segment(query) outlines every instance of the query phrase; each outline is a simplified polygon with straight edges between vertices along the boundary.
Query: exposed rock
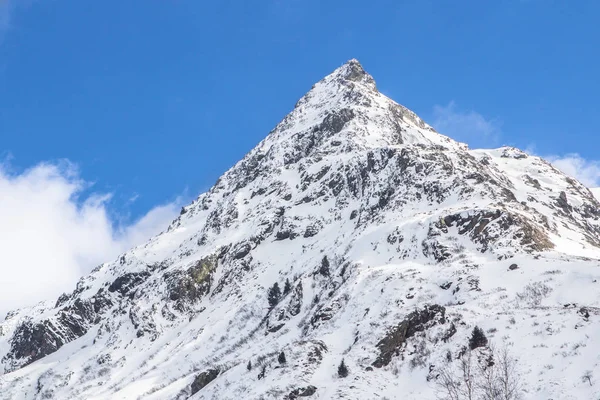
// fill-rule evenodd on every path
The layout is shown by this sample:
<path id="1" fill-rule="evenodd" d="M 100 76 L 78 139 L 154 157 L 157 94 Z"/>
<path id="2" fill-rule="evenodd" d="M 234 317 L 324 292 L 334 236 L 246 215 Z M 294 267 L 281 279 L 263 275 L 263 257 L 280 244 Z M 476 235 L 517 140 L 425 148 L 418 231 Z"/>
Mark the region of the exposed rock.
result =
<path id="1" fill-rule="evenodd" d="M 113 305 L 110 299 L 105 297 L 101 288 L 95 296 L 88 300 L 76 299 L 73 303 L 62 308 L 54 318 L 44 320 L 35 324 L 27 320 L 20 324 L 15 331 L 10 342 L 10 351 L 3 357 L 2 361 L 10 364 L 9 370 L 31 363 L 57 351 L 62 346 L 84 335 L 91 326 L 99 322 L 99 315 Z"/>
<path id="2" fill-rule="evenodd" d="M 301 310 L 303 298 L 303 288 L 301 280 L 294 288 L 292 292 L 290 301 L 287 310 L 291 316 L 295 316 L 299 314 Z"/>
<path id="3" fill-rule="evenodd" d="M 497 240 L 506 238 L 509 232 L 513 231 L 512 237 L 520 243 L 527 252 L 549 250 L 554 247 L 547 234 L 541 229 L 518 215 L 514 214 L 499 209 L 493 211 L 489 210 L 485 211 L 484 210 L 466 214 L 457 214 L 449 215 L 442 219 L 436 227 L 442 231 L 447 233 L 447 227 L 456 226 L 460 235 L 467 235 L 475 242 L 481 245 L 480 249 L 483 252 L 487 251 Z"/>
<path id="4" fill-rule="evenodd" d="M 309 397 L 315 394 L 317 390 L 318 389 L 314 386 L 310 385 L 310 386 L 298 388 L 295 389 L 285 398 L 290 400 L 295 399 L 302 397 Z"/>
<path id="5" fill-rule="evenodd" d="M 563 191 L 561 191 L 559 196 L 556 201 L 557 205 L 567 214 L 568 214 L 573 211 L 573 207 L 569 204 L 566 193 Z"/>
<path id="6" fill-rule="evenodd" d="M 321 262 L 321 264 L 318 271 L 321 275 L 326 277 L 330 275 L 330 264 L 328 259 L 327 256 L 324 256 Z"/>
<path id="7" fill-rule="evenodd" d="M 215 380 L 220 373 L 220 369 L 210 369 L 203 372 L 197 376 L 194 380 L 191 385 L 191 394 L 193 395 L 200 391 L 214 380 Z"/>
<path id="8" fill-rule="evenodd" d="M 108 291 L 111 292 L 117 292 L 122 295 L 126 295 L 128 293 L 133 289 L 145 281 L 150 275 L 148 272 L 144 271 L 142 272 L 130 273 L 126 273 L 119 277 L 109 286 Z"/>
<path id="9" fill-rule="evenodd" d="M 415 311 L 410 314 L 398 325 L 391 330 L 377 345 L 380 354 L 372 365 L 378 369 L 389 364 L 394 355 L 398 355 L 406 340 L 412 337 L 418 332 L 428 329 L 437 324 L 446 324 L 445 311 L 445 307 L 437 305 L 429 305 L 420 310 Z"/>
<path id="10" fill-rule="evenodd" d="M 213 273 L 217 267 L 217 255 L 212 255 L 201 259 L 195 263 L 185 271 L 178 271 L 164 275 L 168 283 L 168 287 L 169 299 L 176 302 L 176 309 L 180 311 L 186 310 L 188 306 L 196 302 L 210 291 L 213 280 Z"/>
<path id="11" fill-rule="evenodd" d="M 234 252 L 233 258 L 236 259 L 241 259 L 243 258 L 251 252 L 252 246 L 248 243 L 241 243 Z"/>

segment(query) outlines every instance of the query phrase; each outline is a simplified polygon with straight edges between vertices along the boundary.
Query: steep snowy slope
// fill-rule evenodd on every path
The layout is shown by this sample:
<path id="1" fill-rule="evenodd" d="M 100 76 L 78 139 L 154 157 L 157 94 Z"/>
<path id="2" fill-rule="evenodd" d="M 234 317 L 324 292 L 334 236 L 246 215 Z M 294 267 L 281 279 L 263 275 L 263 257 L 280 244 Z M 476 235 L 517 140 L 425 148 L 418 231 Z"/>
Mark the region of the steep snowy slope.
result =
<path id="1" fill-rule="evenodd" d="M 600 331 L 599 314 L 600 204 L 587 188 L 540 159 L 513 148 L 474 150 L 441 135 L 408 110 L 378 92 L 374 81 L 353 59 L 316 84 L 261 143 L 183 211 L 165 232 L 82 278 L 73 292 L 31 309 L 16 311 L 0 326 L 0 398 L 117 399 L 275 399 L 304 397 L 317 399 L 436 399 L 435 380 L 441 368 L 456 361 L 477 324 L 496 345 L 506 345 L 519 356 L 526 399 L 590 399 L 600 388 L 594 379 L 581 380 L 587 370 L 600 377 L 598 347 L 594 342 Z M 337 376 L 342 358 L 350 371 L 346 378 Z M 268 291 L 276 282 L 282 293 Z"/>

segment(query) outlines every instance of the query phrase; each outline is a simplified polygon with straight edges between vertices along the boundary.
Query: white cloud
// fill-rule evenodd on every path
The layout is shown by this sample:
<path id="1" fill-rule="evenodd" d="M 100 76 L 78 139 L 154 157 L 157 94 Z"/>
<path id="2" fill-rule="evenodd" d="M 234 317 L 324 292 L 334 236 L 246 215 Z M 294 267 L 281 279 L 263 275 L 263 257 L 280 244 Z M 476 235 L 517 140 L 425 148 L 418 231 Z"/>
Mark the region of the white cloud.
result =
<path id="1" fill-rule="evenodd" d="M 600 186 L 600 161 L 588 160 L 582 157 L 578 154 L 575 153 L 562 156 L 548 156 L 544 158 L 551 162 L 554 166 L 566 174 L 574 177 L 588 187 L 592 188 Z"/>
<path id="2" fill-rule="evenodd" d="M 129 225 L 115 224 L 106 207 L 111 195 L 95 194 L 84 196 L 84 190 L 90 189 L 90 184 L 82 180 L 76 167 L 66 162 L 59 164 L 40 164 L 19 174 L 11 174 L 5 164 L 0 166 L 0 321 L 8 310 L 55 298 L 62 292 L 72 291 L 78 278 L 103 262 L 110 261 L 126 250 L 141 243 L 166 228 L 171 220 L 175 218 L 180 208 L 180 200 L 154 208 L 137 221 Z"/>
<path id="3" fill-rule="evenodd" d="M 452 101 L 446 106 L 434 105 L 432 126 L 441 133 L 451 137 L 456 140 L 468 143 L 472 148 L 497 146 L 502 133 L 499 122 L 488 119 L 474 111 L 461 111 L 457 109 L 456 104 Z M 600 187 L 600 161 L 586 159 L 575 153 L 559 156 L 542 156 L 565 174 L 572 176 L 588 187 L 593 188 Z M 531 144 L 526 151 L 535 155 L 535 147 Z M 596 189 L 595 194 L 600 197 L 600 189 Z"/>
<path id="4" fill-rule="evenodd" d="M 446 106 L 435 105 L 433 111 L 432 126 L 439 132 L 456 140 L 467 143 L 471 147 L 475 148 L 497 146 L 501 134 L 500 122 L 492 119 L 487 119 L 482 115 L 472 110 L 469 111 L 459 110 L 453 101 Z"/>

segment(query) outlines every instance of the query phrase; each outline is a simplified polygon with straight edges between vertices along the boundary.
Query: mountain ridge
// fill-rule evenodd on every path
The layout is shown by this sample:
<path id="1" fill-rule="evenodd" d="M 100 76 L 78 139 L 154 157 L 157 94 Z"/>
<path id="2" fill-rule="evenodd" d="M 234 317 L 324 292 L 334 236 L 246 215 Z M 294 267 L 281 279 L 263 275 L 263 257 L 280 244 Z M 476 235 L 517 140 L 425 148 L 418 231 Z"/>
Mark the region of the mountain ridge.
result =
<path id="1" fill-rule="evenodd" d="M 356 60 L 350 60 L 313 86 L 267 137 L 230 169 L 205 193 L 181 210 L 181 215 L 161 234 L 83 277 L 74 291 L 53 302 L 12 313 L 0 326 L 1 398 L 276 398 L 295 398 L 303 394 L 316 398 L 371 398 L 376 392 L 389 397 L 436 398 L 433 382 L 448 353 L 458 355 L 475 325 L 483 325 L 491 339 L 514 344 L 520 354 L 532 355 L 552 363 L 569 333 L 586 346 L 598 327 L 594 321 L 598 301 L 591 296 L 597 274 L 594 269 L 600 256 L 600 205 L 589 189 L 543 160 L 511 147 L 476 151 L 438 133 L 415 114 L 377 91 L 375 81 Z M 571 398 L 568 390 L 585 397 L 593 387 L 577 386 L 579 369 L 573 362 L 549 370 L 524 359 L 529 398 Z M 539 325 L 563 324 L 564 328 L 539 333 L 530 323 L 533 313 Z M 342 359 L 349 365 L 350 380 L 336 378 L 335 370 Z M 266 294 L 277 282 L 282 292 L 271 305 Z M 398 326 L 410 327 L 400 341 L 396 332 Z M 530 346 L 537 336 L 548 349 Z M 581 306 L 588 310 L 588 318 L 577 313 Z M 576 351 L 564 359 L 581 360 Z M 546 383 L 569 380 L 557 388 Z M 573 281 L 581 291 L 571 294 Z M 276 360 L 284 351 L 286 363 Z M 598 366 L 586 360 L 587 370 Z"/>

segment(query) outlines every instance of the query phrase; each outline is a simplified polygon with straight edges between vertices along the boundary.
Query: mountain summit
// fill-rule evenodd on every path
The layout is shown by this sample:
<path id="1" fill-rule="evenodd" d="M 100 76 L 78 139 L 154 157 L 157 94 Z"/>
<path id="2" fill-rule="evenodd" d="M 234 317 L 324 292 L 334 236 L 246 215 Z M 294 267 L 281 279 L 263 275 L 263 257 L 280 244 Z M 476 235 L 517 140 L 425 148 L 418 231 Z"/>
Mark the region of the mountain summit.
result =
<path id="1" fill-rule="evenodd" d="M 445 369 L 455 367 L 468 348 L 480 359 L 491 359 L 492 345 L 506 347 L 519 358 L 518 369 L 526 399 L 591 398 L 598 388 L 592 374 L 600 374 L 594 339 L 598 330 L 598 291 L 600 248 L 600 205 L 588 188 L 552 167 L 549 163 L 514 148 L 474 150 L 438 133 L 411 111 L 378 92 L 374 80 L 356 60 L 351 60 L 314 85 L 265 139 L 191 204 L 183 208 L 179 217 L 161 234 L 80 279 L 74 291 L 51 302 L 11 313 L 0 326 L 0 399 L 55 399 L 297 399 L 439 398 L 436 385 Z"/>
<path id="2" fill-rule="evenodd" d="M 340 79 L 360 83 L 370 88 L 375 91 L 377 91 L 376 85 L 373 77 L 366 72 L 360 63 L 357 59 L 351 59 L 342 66 L 332 73 L 332 75 L 336 76 Z"/>

